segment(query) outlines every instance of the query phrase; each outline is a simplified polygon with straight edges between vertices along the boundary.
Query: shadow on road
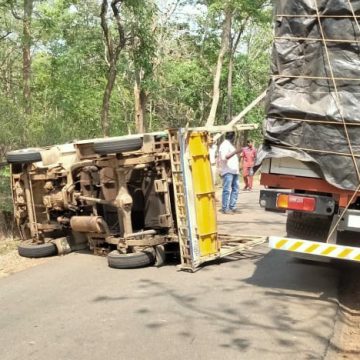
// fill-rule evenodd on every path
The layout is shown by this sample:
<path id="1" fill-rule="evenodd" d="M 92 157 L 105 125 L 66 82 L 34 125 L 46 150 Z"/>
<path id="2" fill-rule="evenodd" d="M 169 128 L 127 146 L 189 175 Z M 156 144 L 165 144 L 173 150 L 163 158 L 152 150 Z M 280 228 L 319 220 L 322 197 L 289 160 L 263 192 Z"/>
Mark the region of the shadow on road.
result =
<path id="1" fill-rule="evenodd" d="M 341 261 L 333 261 L 329 263 L 322 263 L 311 261 L 298 260 L 286 254 L 271 250 L 267 255 L 256 260 L 256 269 L 252 276 L 245 280 L 248 284 L 270 289 L 264 291 L 265 296 L 281 298 L 288 300 L 319 302 L 336 304 L 338 309 L 335 319 L 333 336 L 329 343 L 325 359 L 336 359 L 340 357 L 348 359 L 360 359 L 360 264 Z M 337 279 L 337 295 L 327 286 L 332 277 Z M 285 271 L 290 265 L 293 271 Z"/>
<path id="2" fill-rule="evenodd" d="M 338 272 L 334 267 L 327 263 L 323 263 L 299 260 L 293 257 L 289 253 L 272 250 L 269 253 L 255 261 L 256 269 L 251 277 L 245 280 L 248 284 L 259 286 L 263 288 L 294 290 L 298 290 L 304 292 L 320 293 L 323 298 L 326 291 L 325 288 L 330 280 L 338 277 Z"/>
<path id="3" fill-rule="evenodd" d="M 257 251 L 250 251 L 224 260 L 221 267 L 210 265 L 193 274 L 177 273 L 173 281 L 161 280 L 153 276 L 148 276 L 137 279 L 134 285 L 136 289 L 126 300 L 138 305 L 133 307 L 134 315 L 140 317 L 144 327 L 153 331 L 154 335 L 163 336 L 172 332 L 181 341 L 192 343 L 198 341 L 199 336 L 208 336 L 213 338 L 213 346 L 219 349 L 227 349 L 239 352 L 239 359 L 256 358 L 262 353 L 264 359 L 276 358 L 283 359 L 288 358 L 298 353 L 303 355 L 302 359 L 319 359 L 323 357 L 328 348 L 335 317 L 338 308 L 336 299 L 337 295 L 334 284 L 338 279 L 338 271 L 327 264 L 302 264 L 282 253 L 276 252 L 266 253 L 265 249 Z M 123 297 L 98 296 L 92 301 L 113 304 L 121 307 Z M 234 267 L 240 270 L 240 266 L 249 266 L 248 277 L 234 271 Z M 235 261 L 241 259 L 246 263 Z"/>

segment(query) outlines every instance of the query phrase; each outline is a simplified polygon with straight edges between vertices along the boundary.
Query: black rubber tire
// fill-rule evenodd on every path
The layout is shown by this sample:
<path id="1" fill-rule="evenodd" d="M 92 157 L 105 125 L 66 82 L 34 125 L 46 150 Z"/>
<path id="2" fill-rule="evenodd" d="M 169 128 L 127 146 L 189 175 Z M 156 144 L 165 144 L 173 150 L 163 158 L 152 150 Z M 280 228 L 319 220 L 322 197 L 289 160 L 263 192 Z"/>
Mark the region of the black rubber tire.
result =
<path id="1" fill-rule="evenodd" d="M 39 258 L 53 256 L 57 254 L 57 249 L 55 244 L 51 243 L 38 244 L 34 244 L 29 242 L 23 242 L 18 245 L 18 252 L 20 256 L 30 258 Z"/>
<path id="2" fill-rule="evenodd" d="M 314 215 L 296 212 L 289 212 L 287 217 L 286 228 L 287 233 L 288 237 L 301 238 L 301 239 L 319 241 L 325 241 L 328 235 L 331 224 L 332 219 L 330 217 L 328 218 L 315 217 Z"/>
<path id="3" fill-rule="evenodd" d="M 101 155 L 105 155 L 113 153 L 120 153 L 139 150 L 142 148 L 143 143 L 143 139 L 140 135 L 139 137 L 135 137 L 120 139 L 108 139 L 98 140 L 94 142 L 94 149 L 96 153 Z"/>
<path id="4" fill-rule="evenodd" d="M 155 259 L 155 255 L 153 249 L 149 250 L 145 250 L 141 252 L 132 253 L 126 254 L 121 254 L 116 250 L 109 253 L 107 257 L 109 267 L 119 269 L 128 269 L 144 267 L 148 266 L 154 263 Z"/>
<path id="5" fill-rule="evenodd" d="M 7 152 L 6 157 L 8 163 L 18 164 L 25 163 L 31 163 L 35 162 L 42 161 L 41 152 L 40 154 L 40 149 L 32 148 L 26 148 L 28 149 L 23 149 Z"/>

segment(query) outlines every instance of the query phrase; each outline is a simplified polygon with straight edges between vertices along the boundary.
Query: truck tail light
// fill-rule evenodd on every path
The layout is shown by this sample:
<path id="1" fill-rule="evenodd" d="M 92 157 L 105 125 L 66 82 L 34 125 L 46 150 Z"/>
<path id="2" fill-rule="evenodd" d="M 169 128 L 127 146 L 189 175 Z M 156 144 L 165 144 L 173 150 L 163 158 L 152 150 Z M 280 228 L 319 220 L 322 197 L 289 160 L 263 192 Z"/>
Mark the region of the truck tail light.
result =
<path id="1" fill-rule="evenodd" d="M 311 197 L 307 197 L 294 195 L 290 194 L 280 194 L 277 198 L 276 204 L 278 208 L 282 209 L 295 210 L 306 211 L 311 212 L 315 210 L 316 206 L 316 199 Z"/>

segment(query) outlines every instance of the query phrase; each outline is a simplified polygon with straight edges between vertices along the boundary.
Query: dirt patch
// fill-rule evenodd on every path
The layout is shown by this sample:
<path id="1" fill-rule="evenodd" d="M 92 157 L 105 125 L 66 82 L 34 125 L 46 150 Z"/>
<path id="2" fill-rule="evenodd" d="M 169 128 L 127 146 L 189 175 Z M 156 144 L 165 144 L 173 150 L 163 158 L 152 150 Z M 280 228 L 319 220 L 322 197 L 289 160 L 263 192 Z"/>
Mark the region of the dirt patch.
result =
<path id="1" fill-rule="evenodd" d="M 43 263 L 49 261 L 49 258 L 33 259 L 24 258 L 19 256 L 17 250 L 18 240 L 5 239 L 0 241 L 0 278 L 5 277 L 12 274 Z"/>
<path id="2" fill-rule="evenodd" d="M 339 288 L 339 315 L 335 327 L 334 336 L 330 344 L 330 350 L 326 360 L 333 360 L 341 359 L 354 360 L 360 358 L 360 268 L 357 264 L 345 263 L 338 265 L 341 276 Z"/>
<path id="3" fill-rule="evenodd" d="M 18 240 L 12 239 L 0 239 L 0 256 L 5 255 L 17 249 L 17 245 L 19 242 Z"/>

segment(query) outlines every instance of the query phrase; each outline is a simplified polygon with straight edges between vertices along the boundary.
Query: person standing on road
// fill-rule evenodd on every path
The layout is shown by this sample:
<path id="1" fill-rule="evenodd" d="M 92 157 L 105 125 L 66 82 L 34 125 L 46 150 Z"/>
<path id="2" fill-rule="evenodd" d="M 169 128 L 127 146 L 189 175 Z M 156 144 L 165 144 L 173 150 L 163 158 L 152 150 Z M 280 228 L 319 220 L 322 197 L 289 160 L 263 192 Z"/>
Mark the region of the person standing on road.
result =
<path id="1" fill-rule="evenodd" d="M 239 159 L 237 154 L 240 152 L 236 150 L 233 144 L 235 137 L 235 132 L 229 132 L 225 134 L 225 140 L 221 144 L 219 148 L 220 172 L 222 179 L 223 183 L 222 198 L 222 205 L 221 212 L 225 214 L 237 213 L 237 202 L 239 190 Z"/>
<path id="2" fill-rule="evenodd" d="M 255 164 L 256 158 L 256 150 L 253 145 L 253 141 L 248 139 L 247 143 L 247 147 L 243 148 L 241 155 L 243 164 L 242 173 L 244 181 L 244 186 L 243 190 L 245 190 L 252 191 L 253 185 L 253 178 L 254 172 L 253 168 Z"/>

